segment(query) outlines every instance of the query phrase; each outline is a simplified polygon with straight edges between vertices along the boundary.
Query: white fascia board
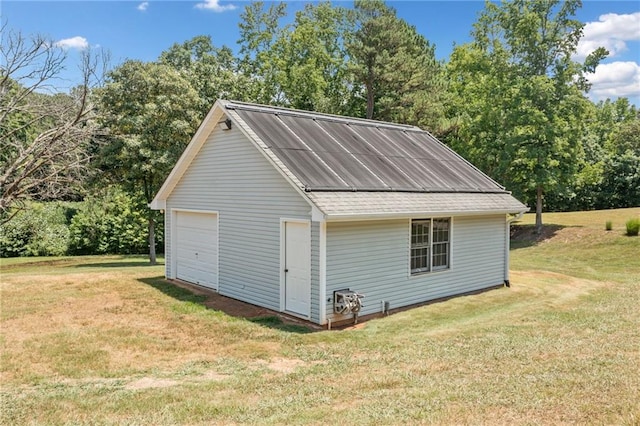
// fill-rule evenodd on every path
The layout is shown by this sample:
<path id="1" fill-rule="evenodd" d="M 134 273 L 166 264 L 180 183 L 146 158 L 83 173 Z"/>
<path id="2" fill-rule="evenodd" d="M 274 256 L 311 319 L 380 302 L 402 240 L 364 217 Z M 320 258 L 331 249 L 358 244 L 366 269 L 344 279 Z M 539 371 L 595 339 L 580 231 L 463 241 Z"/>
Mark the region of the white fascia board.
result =
<path id="1" fill-rule="evenodd" d="M 218 100 L 211 109 L 199 127 L 169 175 L 152 201 L 149 205 L 150 208 L 156 210 L 164 209 L 166 206 L 166 200 L 169 196 L 209 136 L 224 113 L 224 101 Z"/>
<path id="2" fill-rule="evenodd" d="M 311 217 L 312 215 L 312 221 L 317 222 L 321 222 L 321 223 L 326 221 L 326 217 L 325 215 L 311 200 L 306 197 L 312 204 Z"/>
<path id="3" fill-rule="evenodd" d="M 148 204 L 148 207 L 153 210 L 165 210 L 166 208 L 166 198 L 164 199 L 158 199 L 157 197 L 152 200 L 152 202 Z"/>

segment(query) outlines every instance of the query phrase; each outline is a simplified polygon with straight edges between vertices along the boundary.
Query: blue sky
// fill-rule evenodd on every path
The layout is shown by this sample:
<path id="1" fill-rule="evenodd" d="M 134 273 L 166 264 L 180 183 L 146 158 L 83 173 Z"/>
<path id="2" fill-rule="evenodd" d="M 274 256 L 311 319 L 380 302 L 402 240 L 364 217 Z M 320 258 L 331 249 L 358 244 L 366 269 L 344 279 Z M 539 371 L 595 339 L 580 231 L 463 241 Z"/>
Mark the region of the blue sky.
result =
<path id="1" fill-rule="evenodd" d="M 72 87 L 80 50 L 88 47 L 105 49 L 111 53 L 111 65 L 115 66 L 127 59 L 155 60 L 161 52 L 176 42 L 183 42 L 197 35 L 209 34 L 216 45 L 227 45 L 237 51 L 238 23 L 242 11 L 247 2 L 218 0 L 188 1 L 16 1 L 0 0 L 1 19 L 12 28 L 26 34 L 40 33 L 49 37 L 68 51 L 67 70 L 59 84 L 63 89 L 65 80 Z M 600 1 L 586 0 L 576 17 L 586 24 L 578 55 L 583 57 L 596 46 L 606 46 L 612 53 L 599 67 L 591 78 L 593 86 L 590 96 L 595 100 L 625 96 L 640 107 L 640 1 Z M 469 34 L 478 14 L 484 7 L 484 1 L 388 1 L 397 11 L 399 16 L 416 27 L 419 32 L 436 45 L 436 54 L 441 59 L 447 60 L 454 44 L 461 44 L 470 41 Z M 305 5 L 300 1 L 287 3 L 290 16 Z"/>

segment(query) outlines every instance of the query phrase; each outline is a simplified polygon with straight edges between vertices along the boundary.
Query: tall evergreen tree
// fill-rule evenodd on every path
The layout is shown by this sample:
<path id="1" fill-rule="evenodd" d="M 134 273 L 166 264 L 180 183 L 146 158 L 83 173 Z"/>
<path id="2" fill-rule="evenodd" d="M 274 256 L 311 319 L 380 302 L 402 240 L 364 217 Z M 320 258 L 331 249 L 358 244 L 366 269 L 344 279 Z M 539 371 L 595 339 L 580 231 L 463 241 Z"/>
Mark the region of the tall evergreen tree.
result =
<path id="1" fill-rule="evenodd" d="M 414 124 L 433 130 L 438 128 L 443 115 L 443 97 L 446 92 L 446 85 L 442 64 L 435 59 L 435 46 L 418 33 L 415 27 L 398 17 L 394 9 L 389 7 L 381 0 L 370 1 L 356 0 L 355 7 L 358 14 L 358 27 L 353 39 L 348 46 L 355 83 L 362 87 L 362 95 L 366 100 L 366 118 Z"/>

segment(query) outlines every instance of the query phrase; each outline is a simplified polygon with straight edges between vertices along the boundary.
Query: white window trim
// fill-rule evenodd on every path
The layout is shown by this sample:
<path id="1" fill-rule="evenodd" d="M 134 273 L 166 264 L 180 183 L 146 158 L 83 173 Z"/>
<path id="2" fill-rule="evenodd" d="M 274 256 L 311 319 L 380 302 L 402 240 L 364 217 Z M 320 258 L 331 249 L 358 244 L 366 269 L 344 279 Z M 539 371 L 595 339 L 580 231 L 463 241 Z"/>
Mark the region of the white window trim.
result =
<path id="1" fill-rule="evenodd" d="M 413 238 L 413 228 L 414 222 L 428 223 L 428 241 L 425 246 L 421 245 L 416 248 L 411 240 L 410 243 L 410 250 L 409 254 L 410 266 L 410 273 L 414 275 L 426 273 L 431 272 L 432 268 L 431 264 L 432 262 L 431 260 L 433 255 L 432 248 L 433 246 L 432 241 L 433 223 L 433 219 L 427 218 L 423 218 L 419 219 L 411 219 L 410 224 L 410 237 L 412 241 Z M 413 250 L 427 248 L 427 258 L 428 262 L 426 268 L 419 268 L 413 269 L 411 263 L 413 259 Z"/>
<path id="2" fill-rule="evenodd" d="M 408 222 L 408 258 L 407 266 L 409 278 L 417 278 L 451 271 L 452 267 L 453 251 L 453 237 L 454 219 L 452 216 L 446 217 L 420 217 L 410 218 Z M 430 246 L 429 255 L 429 270 L 427 271 L 413 272 L 411 266 L 412 238 L 412 222 L 415 220 L 430 220 L 430 225 L 429 242 Z M 445 219 L 449 220 L 449 234 L 448 267 L 439 267 L 438 269 L 434 269 L 432 265 L 433 259 L 433 221 L 439 219 Z"/>

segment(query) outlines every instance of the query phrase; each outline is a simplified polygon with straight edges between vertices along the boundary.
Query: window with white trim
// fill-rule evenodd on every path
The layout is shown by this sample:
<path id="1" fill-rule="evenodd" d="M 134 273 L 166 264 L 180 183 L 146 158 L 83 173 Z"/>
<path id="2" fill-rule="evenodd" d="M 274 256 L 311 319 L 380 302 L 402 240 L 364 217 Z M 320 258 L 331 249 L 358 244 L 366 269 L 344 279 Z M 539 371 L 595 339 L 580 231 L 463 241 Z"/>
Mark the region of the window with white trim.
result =
<path id="1" fill-rule="evenodd" d="M 439 218 L 437 219 L 415 219 L 411 221 L 411 245 L 410 256 L 411 274 L 418 274 L 426 272 L 448 269 L 450 261 L 450 234 L 451 220 L 448 218 Z"/>

